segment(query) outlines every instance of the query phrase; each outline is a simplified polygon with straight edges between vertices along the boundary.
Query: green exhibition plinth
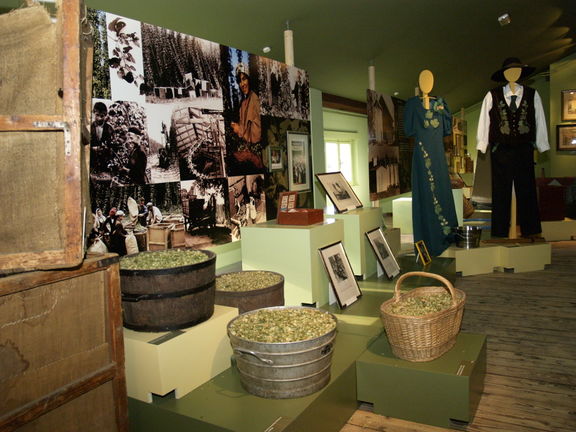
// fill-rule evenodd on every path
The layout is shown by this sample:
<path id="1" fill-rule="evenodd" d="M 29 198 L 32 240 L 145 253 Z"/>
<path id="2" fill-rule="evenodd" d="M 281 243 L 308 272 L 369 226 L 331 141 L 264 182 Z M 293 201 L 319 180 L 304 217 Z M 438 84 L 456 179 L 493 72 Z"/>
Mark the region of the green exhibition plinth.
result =
<path id="1" fill-rule="evenodd" d="M 130 432 L 257 432 L 300 432 L 304 431 L 331 432 L 340 430 L 358 407 L 356 395 L 356 370 L 355 361 L 364 351 L 368 345 L 382 330 L 376 326 L 357 326 L 346 323 L 339 322 L 332 360 L 330 381 L 326 387 L 311 395 L 293 399 L 267 399 L 251 395 L 243 389 L 238 372 L 235 367 L 228 369 L 179 399 L 168 396 L 161 398 L 154 397 L 153 403 L 146 403 L 129 397 Z"/>
<path id="2" fill-rule="evenodd" d="M 384 332 L 380 337 L 374 340 L 356 362 L 357 372 L 357 392 L 359 401 L 374 403 L 374 413 L 382 415 L 440 427 L 453 427 L 464 422 L 470 422 L 473 418 L 483 389 L 486 366 L 486 336 L 477 334 L 459 333 L 454 347 L 440 358 L 427 362 L 411 362 L 397 358 L 393 353 Z"/>
<path id="3" fill-rule="evenodd" d="M 242 270 L 264 270 L 277 272 L 283 275 L 285 280 L 284 287 L 285 304 L 298 306 L 304 303 L 320 306 L 329 302 L 329 280 L 327 275 L 318 250 L 323 247 L 344 240 L 344 221 L 329 218 L 322 223 L 306 226 L 282 225 L 277 224 L 275 220 L 241 228 L 242 258 Z"/>
<path id="4" fill-rule="evenodd" d="M 355 275 L 364 279 L 372 274 L 376 273 L 376 258 L 366 236 L 366 233 L 382 226 L 382 212 L 380 208 L 361 208 L 341 213 L 328 216 L 344 221 L 344 246 L 349 260 Z"/>

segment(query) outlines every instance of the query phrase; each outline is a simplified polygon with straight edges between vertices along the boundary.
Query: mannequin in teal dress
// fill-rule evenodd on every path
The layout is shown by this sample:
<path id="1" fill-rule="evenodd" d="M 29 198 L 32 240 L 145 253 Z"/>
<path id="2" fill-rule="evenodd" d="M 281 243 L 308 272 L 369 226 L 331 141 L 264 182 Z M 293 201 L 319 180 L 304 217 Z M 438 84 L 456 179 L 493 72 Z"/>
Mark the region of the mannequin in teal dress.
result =
<path id="1" fill-rule="evenodd" d="M 452 228 L 457 227 L 457 219 L 443 144 L 443 136 L 451 135 L 451 115 L 443 98 L 424 100 L 416 96 L 411 98 L 406 102 L 404 114 L 404 126 L 406 135 L 415 138 L 412 166 L 412 210 L 414 242 L 423 240 L 431 256 L 439 256 L 453 241 L 453 235 Z M 428 110 L 423 106 L 428 102 Z"/>

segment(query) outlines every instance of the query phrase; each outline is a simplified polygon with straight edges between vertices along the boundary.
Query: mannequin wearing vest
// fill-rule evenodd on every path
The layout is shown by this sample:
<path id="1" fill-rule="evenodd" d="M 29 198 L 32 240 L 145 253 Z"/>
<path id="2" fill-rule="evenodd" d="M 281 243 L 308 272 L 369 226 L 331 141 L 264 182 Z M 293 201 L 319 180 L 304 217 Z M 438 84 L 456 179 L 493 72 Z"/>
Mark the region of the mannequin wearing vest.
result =
<path id="1" fill-rule="evenodd" d="M 541 99 L 535 89 L 517 84 L 517 80 L 523 75 L 523 68 L 529 68 L 515 59 L 506 59 L 502 69 L 492 76 L 503 77 L 508 82 L 505 86 L 495 88 L 486 94 L 482 105 L 477 134 L 477 149 L 484 154 L 490 144 L 492 192 L 492 216 L 491 229 L 493 237 L 507 237 L 510 229 L 512 187 L 514 187 L 517 203 L 517 218 L 523 237 L 534 237 L 541 233 L 541 226 L 537 199 L 534 166 L 534 148 L 541 152 L 549 150 L 547 131 Z"/>

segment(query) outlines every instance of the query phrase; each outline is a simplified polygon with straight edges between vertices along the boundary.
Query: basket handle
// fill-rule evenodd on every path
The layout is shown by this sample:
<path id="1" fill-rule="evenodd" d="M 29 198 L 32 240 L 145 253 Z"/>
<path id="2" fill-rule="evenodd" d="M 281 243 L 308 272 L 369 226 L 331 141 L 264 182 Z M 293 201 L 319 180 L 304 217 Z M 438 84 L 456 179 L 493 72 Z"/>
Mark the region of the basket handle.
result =
<path id="1" fill-rule="evenodd" d="M 453 284 L 448 280 L 442 276 L 433 273 L 418 271 L 403 273 L 398 279 L 395 286 L 394 297 L 395 301 L 399 301 L 401 293 L 400 290 L 403 281 L 409 277 L 418 276 L 426 277 L 438 280 L 438 281 L 442 282 L 449 291 L 452 298 L 452 305 L 456 305 L 457 303 L 456 295 Z"/>

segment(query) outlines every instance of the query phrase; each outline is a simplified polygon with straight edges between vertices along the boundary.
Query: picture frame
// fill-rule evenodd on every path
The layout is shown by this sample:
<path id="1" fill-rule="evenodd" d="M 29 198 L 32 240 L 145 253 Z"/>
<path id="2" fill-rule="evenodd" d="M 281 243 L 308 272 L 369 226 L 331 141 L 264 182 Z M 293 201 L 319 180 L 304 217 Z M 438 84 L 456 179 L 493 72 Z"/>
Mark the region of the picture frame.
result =
<path id="1" fill-rule="evenodd" d="M 269 171 L 280 171 L 284 169 L 283 154 L 281 146 L 268 146 Z"/>
<path id="2" fill-rule="evenodd" d="M 295 209 L 297 204 L 297 198 L 298 192 L 281 192 L 278 200 L 277 219 L 281 212 L 286 212 Z"/>
<path id="3" fill-rule="evenodd" d="M 576 154 L 576 124 L 562 124 L 557 126 L 557 152 L 572 154 Z"/>
<path id="4" fill-rule="evenodd" d="M 576 89 L 561 90 L 561 121 L 576 121 Z"/>
<path id="5" fill-rule="evenodd" d="M 425 266 L 431 263 L 432 259 L 429 253 L 424 241 L 422 240 L 421 240 L 414 243 L 418 254 L 417 260 L 421 260 L 419 261 Z"/>
<path id="6" fill-rule="evenodd" d="M 386 275 L 388 279 L 392 279 L 400 273 L 400 267 L 393 253 L 390 248 L 382 230 L 380 227 L 379 227 L 365 233 L 366 236 L 370 244 L 383 271 Z"/>
<path id="7" fill-rule="evenodd" d="M 358 300 L 363 295 L 357 282 L 345 250 L 341 241 L 339 242 L 320 248 L 319 253 L 327 273 L 333 290 L 340 308 L 346 308 Z"/>
<path id="8" fill-rule="evenodd" d="M 308 134 L 289 131 L 287 135 L 288 174 L 289 191 L 304 191 L 310 189 L 310 163 L 309 140 Z"/>
<path id="9" fill-rule="evenodd" d="M 316 177 L 330 199 L 338 213 L 342 213 L 354 209 L 363 207 L 362 203 L 353 190 L 351 186 L 342 173 L 343 172 L 331 172 L 327 173 L 320 173 L 316 174 Z"/>

